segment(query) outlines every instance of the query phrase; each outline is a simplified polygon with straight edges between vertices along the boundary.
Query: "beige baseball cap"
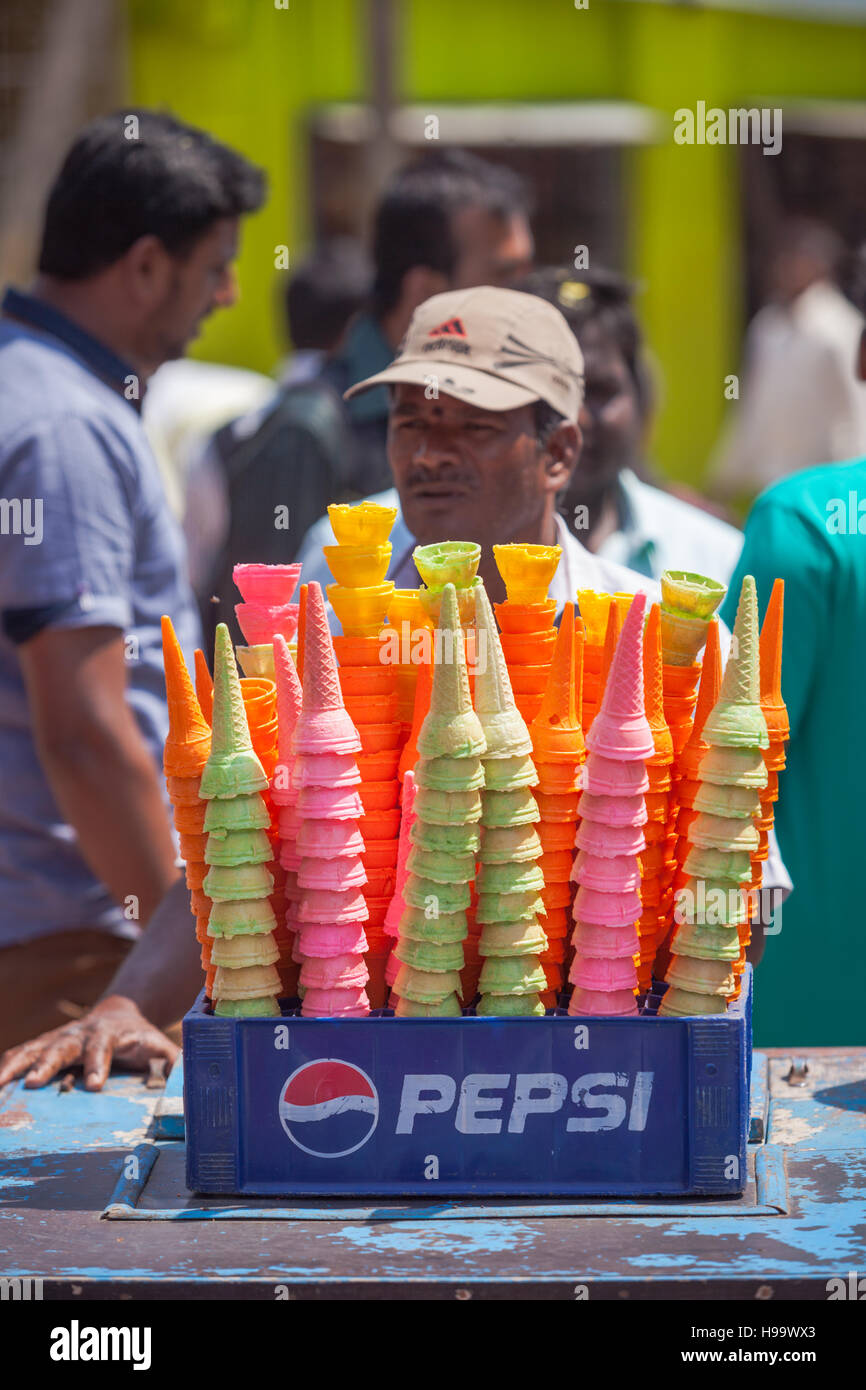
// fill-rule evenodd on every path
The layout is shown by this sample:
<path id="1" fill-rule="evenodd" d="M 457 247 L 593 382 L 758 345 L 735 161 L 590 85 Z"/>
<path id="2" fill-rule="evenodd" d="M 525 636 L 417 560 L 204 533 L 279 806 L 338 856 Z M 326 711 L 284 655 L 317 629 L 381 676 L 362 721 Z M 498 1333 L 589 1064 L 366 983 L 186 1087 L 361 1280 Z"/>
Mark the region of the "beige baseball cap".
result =
<path id="1" fill-rule="evenodd" d="M 344 393 L 347 399 L 377 386 L 402 383 L 426 386 L 434 381 L 439 391 L 487 410 L 504 412 L 541 399 L 570 421 L 576 422 L 583 397 L 583 357 L 572 331 L 557 307 L 534 295 L 499 287 L 482 286 L 434 295 L 415 310 L 395 360 L 387 369 L 358 383 Z"/>

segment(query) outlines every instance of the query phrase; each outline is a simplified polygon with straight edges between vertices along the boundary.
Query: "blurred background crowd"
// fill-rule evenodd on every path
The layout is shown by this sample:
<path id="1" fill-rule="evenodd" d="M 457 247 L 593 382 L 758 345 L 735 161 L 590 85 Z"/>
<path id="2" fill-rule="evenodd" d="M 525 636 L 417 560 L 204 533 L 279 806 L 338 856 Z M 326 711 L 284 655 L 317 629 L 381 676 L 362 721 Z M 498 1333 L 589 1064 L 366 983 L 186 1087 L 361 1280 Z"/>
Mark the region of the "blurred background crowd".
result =
<path id="1" fill-rule="evenodd" d="M 74 130 L 94 115 L 129 104 L 166 108 L 244 153 L 267 172 L 270 197 L 246 230 L 238 270 L 242 293 L 234 308 L 209 320 L 187 361 L 164 365 L 150 385 L 145 416 L 175 510 L 183 516 L 206 441 L 218 427 L 274 401 L 274 382 L 292 386 L 319 374 L 325 359 L 345 352 L 348 319 L 378 294 L 374 313 L 392 350 L 409 316 L 374 279 L 376 209 L 399 169 L 462 150 L 503 170 L 501 185 L 480 195 L 528 218 L 533 240 L 499 276 L 515 284 L 529 262 L 582 273 L 613 272 L 611 293 L 629 304 L 640 324 L 641 431 L 629 444 L 635 471 L 736 521 L 755 492 L 792 469 L 866 452 L 866 391 L 849 370 L 861 321 L 851 302 L 855 249 L 866 227 L 866 107 L 861 103 L 866 37 L 859 0 L 743 0 L 743 4 L 600 2 L 582 8 L 558 1 L 484 0 L 469 7 L 450 0 L 138 0 L 6 0 L 2 18 L 4 59 L 0 77 L 0 282 L 24 284 L 32 273 L 45 190 Z M 780 107 L 784 131 L 777 155 L 759 144 L 678 146 L 670 135 L 676 110 Z M 215 583 L 211 550 L 226 521 L 210 507 L 187 527 L 198 589 Z M 419 181 L 417 215 L 435 242 L 434 204 L 465 207 L 459 172 Z M 398 188 L 378 259 L 398 278 L 408 223 Z M 331 491 L 361 494 L 385 485 L 374 466 L 330 481 Z M 299 547 L 318 495 L 298 502 L 289 541 Z M 365 366 L 382 342 L 359 347 Z M 377 411 L 365 398 L 353 420 Z"/>

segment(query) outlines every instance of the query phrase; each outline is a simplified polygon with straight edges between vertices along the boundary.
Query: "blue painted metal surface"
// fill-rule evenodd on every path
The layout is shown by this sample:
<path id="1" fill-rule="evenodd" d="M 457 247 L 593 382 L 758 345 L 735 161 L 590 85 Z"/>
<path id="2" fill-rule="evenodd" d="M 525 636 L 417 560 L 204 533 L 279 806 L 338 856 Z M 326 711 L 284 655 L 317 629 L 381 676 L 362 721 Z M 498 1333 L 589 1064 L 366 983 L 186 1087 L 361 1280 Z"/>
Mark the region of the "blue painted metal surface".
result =
<path id="1" fill-rule="evenodd" d="M 506 1195 L 630 1196 L 743 1193 L 746 1181 L 751 974 L 748 970 L 741 1000 L 724 1015 L 698 1019 L 575 1019 L 563 1014 L 542 1019 L 412 1019 L 319 1020 L 302 1018 L 223 1020 L 206 1012 L 202 996 L 183 1021 L 188 1187 L 201 1193 L 275 1194 L 463 1196 Z"/>
<path id="2" fill-rule="evenodd" d="M 635 1198 L 606 1201 L 491 1199 L 424 1202 L 411 1200 L 386 1206 L 334 1200 L 320 1206 L 312 1199 L 290 1205 L 276 1198 L 265 1205 L 214 1197 L 206 1204 L 182 1187 L 183 1145 L 148 1143 L 138 1148 L 138 1178 L 134 1180 L 122 1174 L 102 1216 L 110 1220 L 173 1221 L 269 1220 L 290 1221 L 385 1221 L 418 1220 L 531 1219 L 615 1217 L 621 1219 L 671 1215 L 671 1204 Z M 750 1218 L 783 1213 L 788 1209 L 783 1150 L 767 1145 L 751 1155 L 755 1171 L 743 1198 L 724 1201 L 684 1200 L 678 1210 L 692 1218 L 717 1218 L 723 1210 L 727 1216 Z"/>
<path id="3" fill-rule="evenodd" d="M 591 1300 L 648 1298 L 827 1299 L 829 1282 L 866 1269 L 866 1054 L 825 1056 L 804 1050 L 810 1071 L 803 1088 L 786 1083 L 791 1058 L 770 1059 L 768 1144 L 751 1146 L 763 1169 L 760 1206 L 747 1217 L 739 1202 L 677 1199 L 649 1204 L 600 1203 L 578 1219 L 555 1211 L 553 1202 L 494 1203 L 442 1204 L 384 1201 L 359 1217 L 360 1202 L 292 1202 L 297 1217 L 271 1221 L 270 1203 L 231 1203 L 235 1214 L 193 1219 L 100 1221 L 128 1156 L 137 1156 L 158 1098 L 138 1077 L 112 1076 L 104 1093 L 60 1092 L 56 1084 L 34 1092 L 13 1085 L 0 1094 L 0 1239 L 5 1274 L 45 1279 L 45 1298 L 256 1298 L 273 1302 L 278 1288 L 293 1298 L 541 1298 L 574 1300 L 576 1284 L 587 1287 Z M 150 1192 L 168 1208 L 165 1194 L 198 1207 L 211 1204 L 185 1191 L 178 1154 L 175 1184 L 157 1182 L 161 1157 L 139 1195 L 125 1194 L 145 1206 Z M 160 1145 L 163 1157 L 181 1145 Z"/>

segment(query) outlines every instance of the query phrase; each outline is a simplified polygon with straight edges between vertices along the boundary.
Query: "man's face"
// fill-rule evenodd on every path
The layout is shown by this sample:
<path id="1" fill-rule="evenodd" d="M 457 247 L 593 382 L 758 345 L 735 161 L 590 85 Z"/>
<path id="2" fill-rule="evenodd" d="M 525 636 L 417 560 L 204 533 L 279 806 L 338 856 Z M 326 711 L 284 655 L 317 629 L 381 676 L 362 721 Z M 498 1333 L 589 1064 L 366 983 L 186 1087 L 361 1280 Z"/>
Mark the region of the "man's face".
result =
<path id="1" fill-rule="evenodd" d="M 162 361 L 182 357 L 190 344 L 199 334 L 203 320 L 218 307 L 231 307 L 237 296 L 232 264 L 238 252 L 239 221 L 236 217 L 217 220 L 183 258 L 171 257 L 166 292 L 151 311 L 146 327 L 155 359 Z"/>
<path id="2" fill-rule="evenodd" d="M 631 465 L 639 452 L 643 423 L 634 382 L 626 362 L 614 343 L 591 325 L 581 336 L 580 343 L 584 355 L 585 395 L 579 418 L 583 444 L 574 480 L 575 489 L 583 485 L 594 490 L 608 486 L 622 469 Z"/>
<path id="3" fill-rule="evenodd" d="M 533 406 L 500 412 L 487 411 L 440 393 L 438 399 L 426 400 L 424 387 L 402 384 L 394 387 L 389 423 L 388 452 L 406 523 L 420 545 L 445 540 L 473 540 L 485 546 L 507 542 L 542 519 L 550 492 L 563 485 L 550 476 L 548 455 L 539 447 L 534 428 Z"/>
<path id="4" fill-rule="evenodd" d="M 484 285 L 507 287 L 521 279 L 531 268 L 534 250 L 531 232 L 526 217 L 516 214 L 506 218 L 496 216 L 482 207 L 465 207 L 455 216 L 453 230 L 458 249 L 458 260 L 450 284 L 453 289 L 466 288 Z"/>

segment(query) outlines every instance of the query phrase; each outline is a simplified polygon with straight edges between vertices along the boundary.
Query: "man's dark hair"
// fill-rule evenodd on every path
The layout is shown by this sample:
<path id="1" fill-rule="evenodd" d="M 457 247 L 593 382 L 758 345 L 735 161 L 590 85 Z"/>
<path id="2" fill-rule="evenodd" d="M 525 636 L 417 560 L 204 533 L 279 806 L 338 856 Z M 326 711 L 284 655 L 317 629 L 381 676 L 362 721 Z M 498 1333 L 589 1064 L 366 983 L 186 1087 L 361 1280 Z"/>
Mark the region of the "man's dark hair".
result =
<path id="1" fill-rule="evenodd" d="M 376 213 L 373 240 L 375 275 L 372 297 L 372 311 L 379 316 L 391 310 L 399 300 L 403 279 L 411 268 L 422 266 L 451 276 L 458 261 L 458 248 L 453 229 L 454 215 L 464 208 L 479 206 L 502 220 L 516 214 L 530 215 L 530 200 L 527 187 L 518 173 L 463 150 L 455 149 L 429 154 L 399 170 L 385 190 Z"/>
<path id="2" fill-rule="evenodd" d="M 83 279 L 118 261 L 141 236 L 156 235 L 170 253 L 183 258 L 217 219 L 249 213 L 263 206 L 266 190 L 265 174 L 240 154 L 203 132 L 159 111 L 136 110 L 102 117 L 87 125 L 74 140 L 52 185 L 47 203 L 39 262 L 40 272 L 69 280 Z"/>
<path id="3" fill-rule="evenodd" d="M 543 268 L 530 273 L 517 288 L 541 297 L 559 309 L 577 339 L 590 327 L 596 328 L 611 340 L 624 359 L 635 386 L 640 408 L 644 413 L 651 404 L 651 384 L 644 357 L 642 332 L 632 305 L 635 287 L 628 279 L 614 271 L 603 269 L 572 271 L 564 269 Z"/>
<path id="4" fill-rule="evenodd" d="M 350 319 L 363 305 L 369 293 L 371 274 L 370 262 L 360 243 L 353 238 L 345 237 L 324 242 L 304 261 L 290 278 L 286 295 L 286 310 L 289 335 L 294 348 L 331 351 L 336 346 Z"/>

